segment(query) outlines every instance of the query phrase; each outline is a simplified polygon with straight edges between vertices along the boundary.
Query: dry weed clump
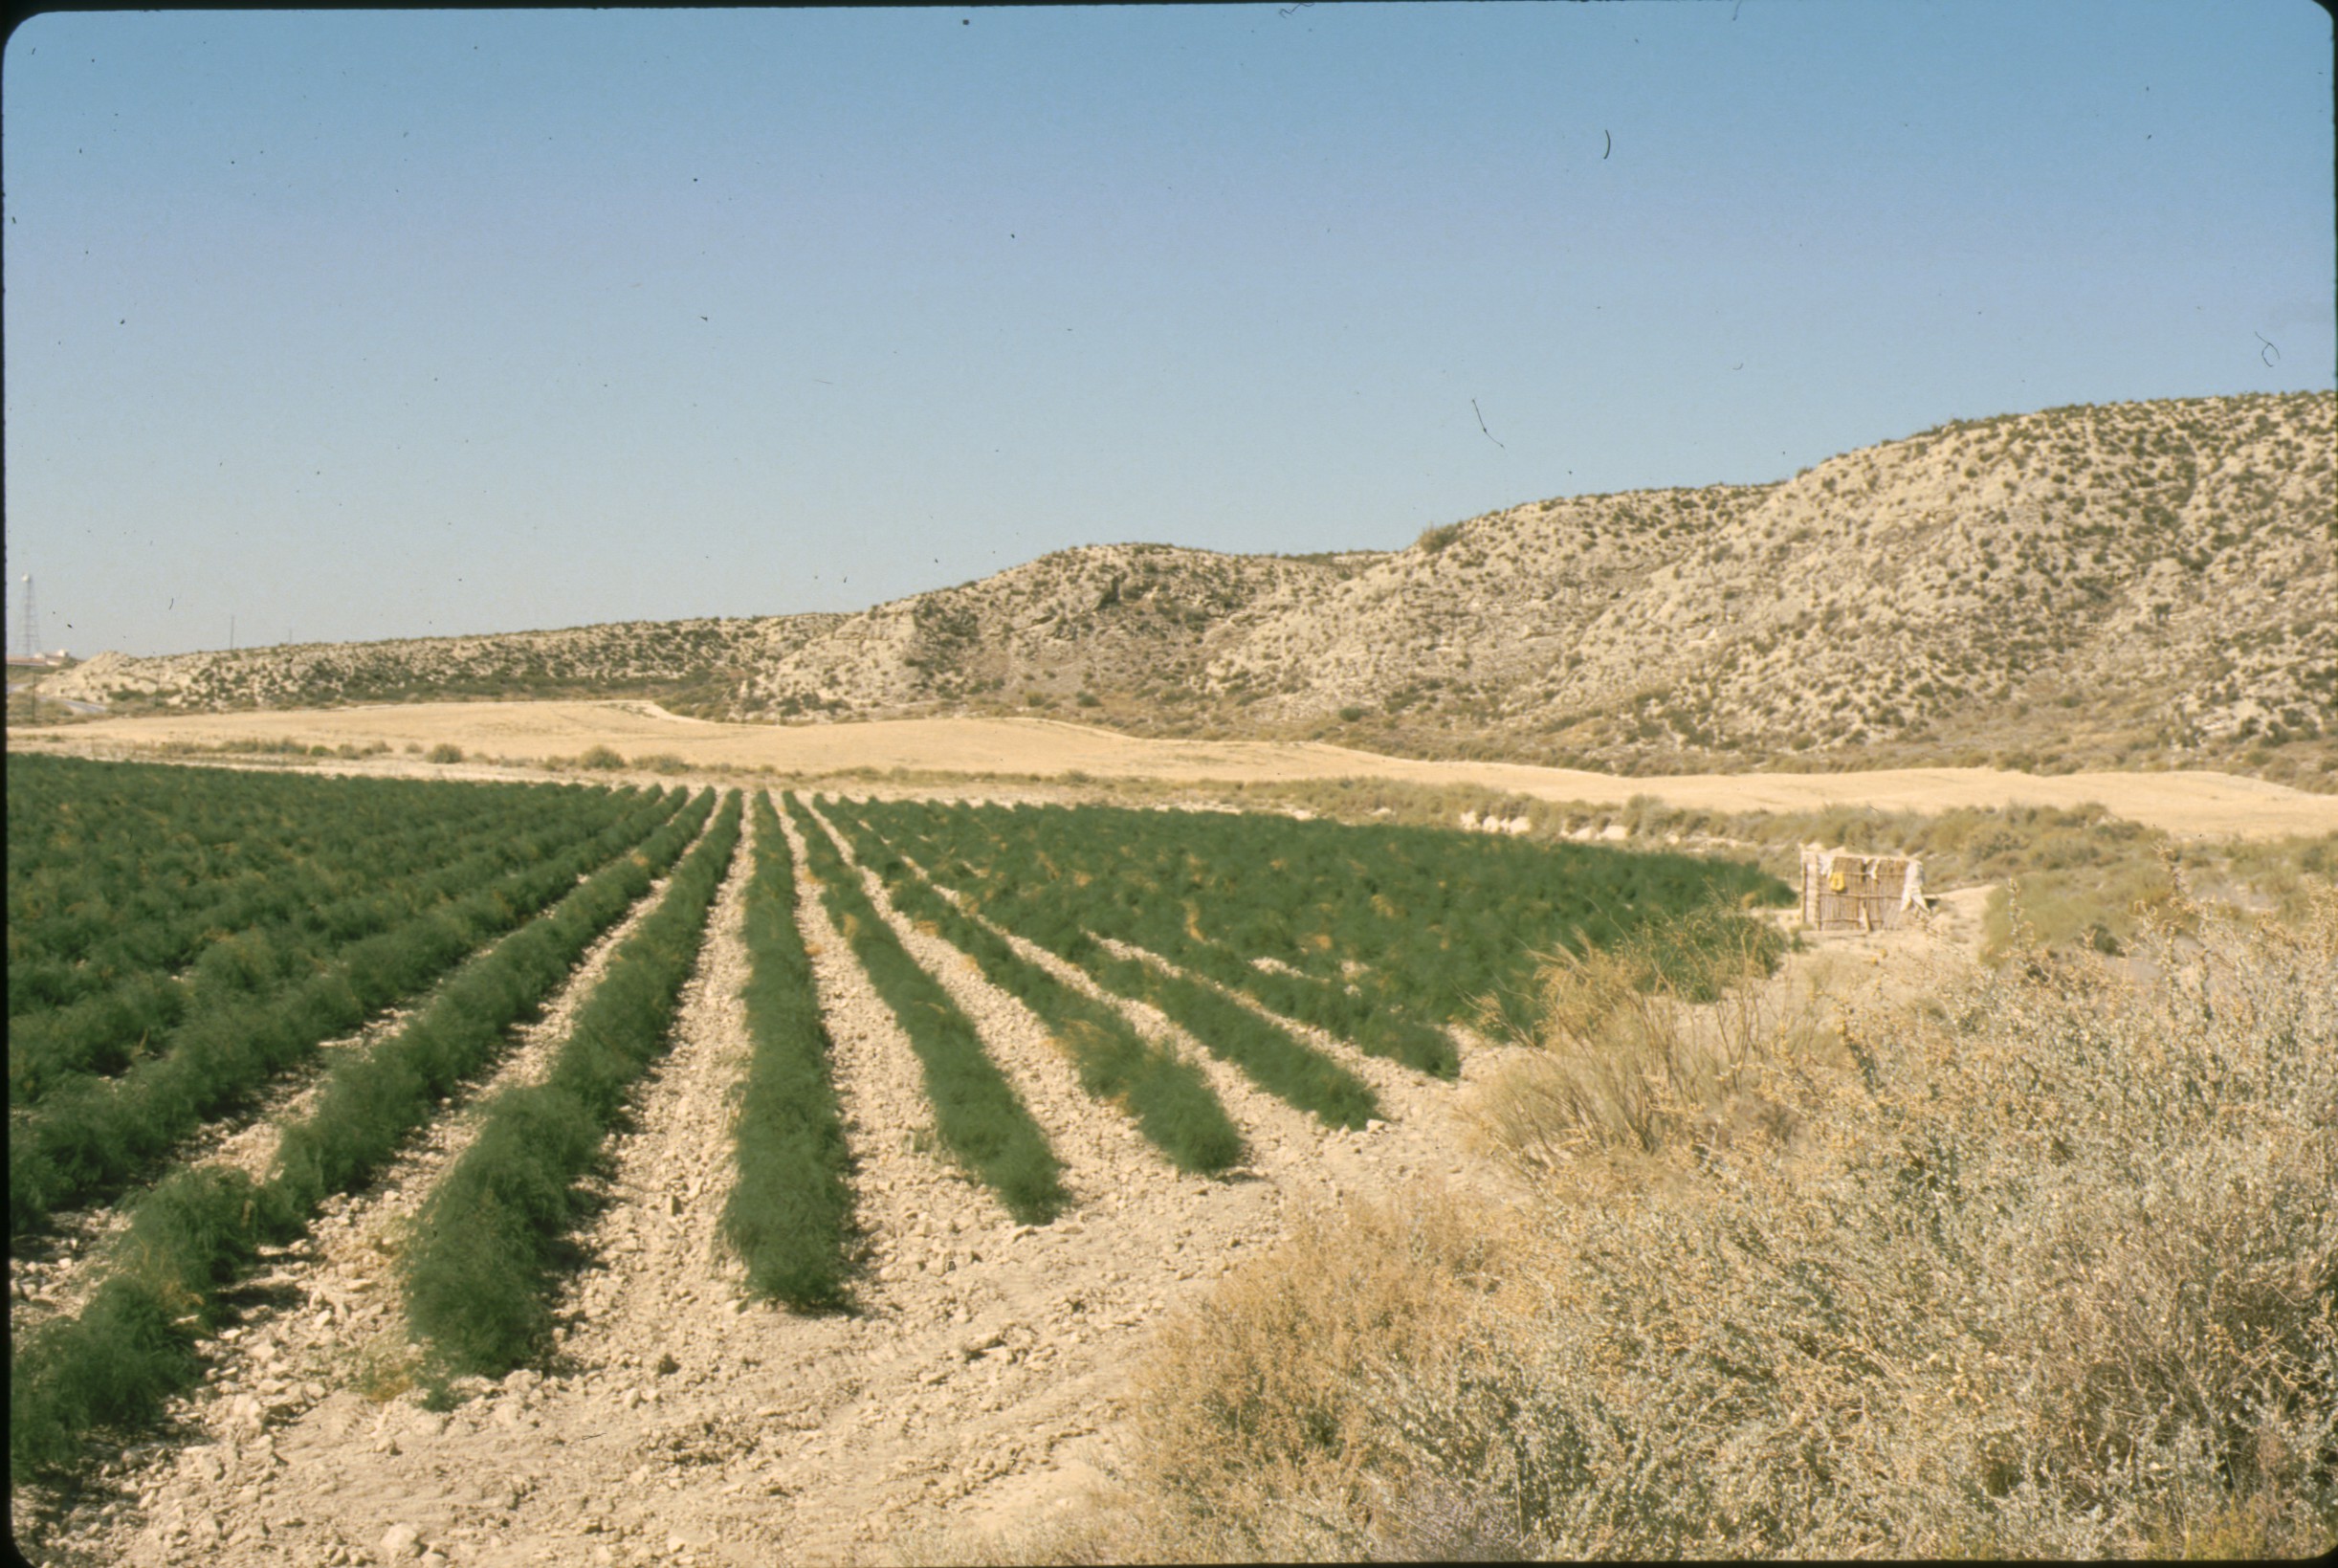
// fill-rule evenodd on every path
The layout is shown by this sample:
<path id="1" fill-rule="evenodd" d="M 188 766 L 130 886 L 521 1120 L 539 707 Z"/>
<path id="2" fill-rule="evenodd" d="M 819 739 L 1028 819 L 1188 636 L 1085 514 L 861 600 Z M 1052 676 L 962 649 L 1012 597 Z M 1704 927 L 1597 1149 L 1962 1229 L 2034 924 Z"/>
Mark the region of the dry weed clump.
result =
<path id="1" fill-rule="evenodd" d="M 1363 1214 L 1308 1230 L 1166 1337 L 1148 1385 L 1140 1482 L 1188 1554 L 1684 1556 L 2285 1556 L 2326 1550 L 2338 1535 L 2338 893 L 2324 888 L 2289 925 L 2193 907 L 2147 923 L 2124 964 L 2031 948 L 1945 983 L 1937 996 L 1847 1023 L 1841 1067 L 1767 1041 L 1742 1080 L 1768 1094 L 1792 1062 L 1795 1116 L 1707 1137 L 1728 1059 L 1675 1066 L 1660 1038 L 1643 1052 L 1648 1096 L 1669 1107 L 1646 1138 L 1601 1081 L 1559 1105 L 1558 1130 L 1519 1162 L 1545 1196 L 1512 1225 L 1461 1212 Z M 1663 1181 L 1578 1180 L 1624 1165 Z M 1644 1027 L 1623 998 L 1622 1038 Z"/>
<path id="2" fill-rule="evenodd" d="M 1404 1211 L 1352 1203 L 1342 1212 L 1306 1217 L 1277 1250 L 1232 1272 L 1202 1309 L 1173 1317 L 1136 1378 L 1144 1491 L 1172 1502 L 1124 1537 L 1128 1545 L 1149 1535 L 1172 1557 L 1247 1558 L 1355 1555 L 1361 1542 L 1356 1521 L 1367 1510 L 1375 1473 L 1397 1459 L 1371 1390 L 1373 1369 L 1428 1366 L 1451 1355 L 1450 1326 L 1469 1315 L 1468 1303 L 1498 1290 L 1509 1237 L 1447 1195 L 1436 1194 Z"/>
<path id="3" fill-rule="evenodd" d="M 1819 1036 L 1814 998 L 1796 999 L 1784 979 L 1770 980 L 1782 940 L 1773 928 L 1731 912 L 1709 910 L 1641 931 L 1615 946 L 1549 956 L 1539 978 L 1539 1029 L 1521 1041 L 1542 1049 L 1513 1063 L 1472 1098 L 1475 1129 L 1489 1147 L 1527 1168 L 1555 1172 L 1595 1149 L 1630 1149 L 1649 1156 L 1675 1146 L 1713 1147 L 1752 1129 L 1781 1137 L 1816 1092 L 1809 1076 L 1815 1063 L 1842 1060 L 1842 1051 Z"/>

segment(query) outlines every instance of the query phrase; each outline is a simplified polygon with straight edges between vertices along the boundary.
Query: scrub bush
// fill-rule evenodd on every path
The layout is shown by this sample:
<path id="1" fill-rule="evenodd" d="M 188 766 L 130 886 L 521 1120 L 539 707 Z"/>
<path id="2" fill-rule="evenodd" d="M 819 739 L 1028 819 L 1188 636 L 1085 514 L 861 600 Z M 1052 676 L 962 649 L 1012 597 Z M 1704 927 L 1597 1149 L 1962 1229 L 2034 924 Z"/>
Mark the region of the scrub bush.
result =
<path id="1" fill-rule="evenodd" d="M 1755 1557 L 2300 1556 L 2327 1552 L 2338 1527 L 2338 896 L 2324 889 L 2306 917 L 2286 925 L 2192 906 L 2142 926 L 2128 963 L 2026 946 L 2000 967 L 1950 976 L 1931 995 L 1845 1021 L 1842 1063 L 1792 1085 L 1798 1115 L 1731 1141 L 1595 1139 L 1519 1169 L 1540 1195 L 1513 1214 L 1453 1215 L 1429 1226 L 1445 1255 L 1421 1253 L 1404 1224 L 1349 1222 L 1252 1265 L 1171 1326 L 1138 1379 L 1137 1510 L 1094 1521 L 1081 1549 L 1111 1557 L 1114 1540 L 1172 1539 L 1182 1556 Z"/>

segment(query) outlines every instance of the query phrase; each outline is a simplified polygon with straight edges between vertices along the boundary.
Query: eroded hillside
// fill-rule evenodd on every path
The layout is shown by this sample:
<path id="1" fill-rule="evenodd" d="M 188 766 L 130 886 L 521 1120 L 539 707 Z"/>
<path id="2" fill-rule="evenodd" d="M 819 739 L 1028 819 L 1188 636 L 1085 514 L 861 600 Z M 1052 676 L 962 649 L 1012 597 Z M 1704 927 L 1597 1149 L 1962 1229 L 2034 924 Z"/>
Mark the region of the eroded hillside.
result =
<path id="1" fill-rule="evenodd" d="M 1546 499 L 1430 530 L 1406 550 L 1309 558 L 1240 557 L 1158 545 L 1101 545 L 1059 552 L 972 584 L 915 595 L 861 613 L 597 627 L 551 632 L 94 661 L 51 682 L 56 696 L 139 707 L 310 705 L 448 696 L 651 695 L 702 717 L 762 720 L 1049 709 L 1144 733 L 1324 738 L 1400 753 L 1477 755 L 1648 771 L 1991 761 L 2035 767 L 2215 762 L 2305 779 L 2327 773 L 2338 737 L 2338 569 L 2333 564 L 2333 397 L 2302 393 L 2075 407 L 1949 426 L 1831 459 L 1782 483 Z"/>

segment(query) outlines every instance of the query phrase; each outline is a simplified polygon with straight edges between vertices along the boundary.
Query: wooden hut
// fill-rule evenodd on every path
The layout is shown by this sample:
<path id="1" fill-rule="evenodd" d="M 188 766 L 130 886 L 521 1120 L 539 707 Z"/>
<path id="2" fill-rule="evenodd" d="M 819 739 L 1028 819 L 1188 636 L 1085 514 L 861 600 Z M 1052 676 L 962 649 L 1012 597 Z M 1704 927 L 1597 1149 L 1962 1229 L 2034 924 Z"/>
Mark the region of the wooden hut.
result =
<path id="1" fill-rule="evenodd" d="M 1926 908 L 1920 860 L 1908 856 L 1864 855 L 1807 844 L 1801 850 L 1801 913 L 1804 923 L 1816 930 L 1881 930 L 1894 928 Z"/>

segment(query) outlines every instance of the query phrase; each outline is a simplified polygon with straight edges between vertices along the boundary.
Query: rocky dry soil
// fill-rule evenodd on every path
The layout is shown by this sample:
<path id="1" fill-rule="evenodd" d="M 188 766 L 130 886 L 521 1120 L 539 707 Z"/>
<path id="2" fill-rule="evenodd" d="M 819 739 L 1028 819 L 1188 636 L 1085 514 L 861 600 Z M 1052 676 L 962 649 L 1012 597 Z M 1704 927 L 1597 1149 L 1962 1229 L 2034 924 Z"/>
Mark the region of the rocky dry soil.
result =
<path id="1" fill-rule="evenodd" d="M 1118 1113 L 1087 1098 L 1033 1017 L 939 940 L 895 920 L 912 952 L 949 986 L 1054 1141 L 1077 1206 L 1046 1227 L 1022 1226 L 930 1149 L 917 1061 L 805 882 L 801 902 L 853 1152 L 865 1270 L 856 1312 L 808 1317 L 747 1301 L 716 1229 L 727 1187 L 729 1098 L 743 1071 L 741 855 L 722 892 L 667 1056 L 640 1088 L 629 1125 L 612 1140 L 602 1206 L 560 1306 L 559 1340 L 546 1363 L 494 1383 L 458 1382 L 454 1408 L 433 1413 L 414 1386 L 393 1269 L 403 1228 L 471 1135 L 471 1111 L 496 1087 L 536 1073 L 591 972 L 590 963 L 484 1087 L 440 1121 L 377 1188 L 333 1206 L 306 1244 L 276 1256 L 219 1341 L 206 1385 L 173 1410 L 167 1429 L 105 1464 L 75 1497 L 16 1494 L 17 1541 L 35 1561 L 58 1564 L 734 1564 L 888 1559 L 909 1544 L 1028 1526 L 1114 1472 L 1129 1369 L 1156 1323 L 1286 1232 L 1295 1209 L 1442 1182 L 1501 1202 L 1505 1178 L 1467 1152 L 1458 1110 L 1507 1049 L 1471 1040 L 1459 1087 L 1426 1079 L 1316 1036 L 1379 1089 L 1392 1118 L 1355 1135 L 1331 1131 L 1266 1095 L 1143 1008 L 1138 1022 L 1202 1060 L 1250 1142 L 1248 1162 L 1224 1181 L 1177 1174 Z M 263 1133 L 223 1146 L 219 1158 L 258 1159 Z"/>

